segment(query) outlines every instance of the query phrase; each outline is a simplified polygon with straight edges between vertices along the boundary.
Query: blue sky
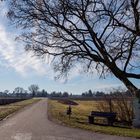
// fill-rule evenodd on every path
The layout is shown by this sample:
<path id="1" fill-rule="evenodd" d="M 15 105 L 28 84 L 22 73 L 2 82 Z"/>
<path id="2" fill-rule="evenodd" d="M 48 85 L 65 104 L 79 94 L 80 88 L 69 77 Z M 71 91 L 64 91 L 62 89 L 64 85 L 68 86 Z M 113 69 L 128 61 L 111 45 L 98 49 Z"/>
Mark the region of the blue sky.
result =
<path id="1" fill-rule="evenodd" d="M 5 8 L 4 3 L 0 3 L 0 9 L 2 9 L 0 12 L 0 91 L 7 89 L 11 91 L 13 91 L 15 87 L 23 87 L 24 89 L 28 89 L 28 86 L 32 84 L 38 84 L 40 88 L 41 89 L 45 89 L 49 92 L 54 91 L 67 91 L 74 94 L 81 94 L 81 93 L 90 89 L 94 91 L 101 90 L 110 90 L 112 86 L 113 87 L 118 87 L 123 85 L 120 81 L 113 77 L 109 77 L 105 79 L 99 79 L 96 72 L 92 75 L 84 74 L 82 72 L 81 76 L 78 68 L 75 68 L 69 77 L 69 80 L 66 82 L 62 82 L 62 80 L 57 81 L 53 80 L 55 75 L 49 63 L 42 60 L 40 60 L 34 57 L 32 57 L 32 54 L 27 53 L 24 51 L 24 47 L 22 43 L 18 43 L 14 40 L 18 30 L 13 28 L 14 27 L 10 25 L 5 16 L 6 10 L 6 6 Z M 135 84 L 140 87 L 140 80 L 134 80 Z"/>

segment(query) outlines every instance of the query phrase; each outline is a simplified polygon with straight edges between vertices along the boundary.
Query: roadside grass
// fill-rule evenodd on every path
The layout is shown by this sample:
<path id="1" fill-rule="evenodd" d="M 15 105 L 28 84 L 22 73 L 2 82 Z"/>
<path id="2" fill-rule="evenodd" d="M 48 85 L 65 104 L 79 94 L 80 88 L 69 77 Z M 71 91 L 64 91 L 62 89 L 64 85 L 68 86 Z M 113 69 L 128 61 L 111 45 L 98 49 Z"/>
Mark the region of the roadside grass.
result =
<path id="1" fill-rule="evenodd" d="M 26 100 L 18 102 L 5 105 L 0 105 L 0 120 L 2 120 L 11 114 L 21 109 L 21 108 L 25 108 L 24 107 L 32 104 L 40 100 L 41 99 L 29 99 L 27 100 Z"/>
<path id="2" fill-rule="evenodd" d="M 58 123 L 69 126 L 73 127 L 78 128 L 84 129 L 96 132 L 108 134 L 115 135 L 131 137 L 140 138 L 140 129 L 128 128 L 119 127 L 111 126 L 105 126 L 89 124 L 88 121 L 88 117 L 89 113 L 93 110 L 95 111 L 97 110 L 97 106 L 99 102 L 95 101 L 74 101 L 80 104 L 76 106 L 72 106 L 72 111 L 71 120 L 66 114 L 66 110 L 68 106 L 58 102 L 57 100 L 50 100 L 49 98 L 48 103 L 48 110 L 49 118 Z"/>

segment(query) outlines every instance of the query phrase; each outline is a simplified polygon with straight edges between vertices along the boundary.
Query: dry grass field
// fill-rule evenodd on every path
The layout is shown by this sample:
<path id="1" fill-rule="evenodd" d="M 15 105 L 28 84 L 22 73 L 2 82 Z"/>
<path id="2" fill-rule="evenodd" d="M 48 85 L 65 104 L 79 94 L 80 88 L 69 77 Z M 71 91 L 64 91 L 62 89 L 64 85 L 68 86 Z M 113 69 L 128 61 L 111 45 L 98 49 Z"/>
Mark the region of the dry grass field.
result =
<path id="1" fill-rule="evenodd" d="M 100 102 L 101 101 L 96 102 L 98 101 L 74 101 L 79 104 L 75 106 L 72 106 L 72 114 L 70 120 L 69 118 L 66 114 L 66 110 L 68 106 L 69 105 L 63 104 L 61 103 L 56 100 L 49 100 L 48 103 L 48 108 L 49 118 L 52 119 L 58 123 L 60 123 L 64 125 L 67 125 L 72 127 L 76 127 L 92 131 L 97 132 L 109 134 L 116 135 L 124 136 L 135 137 L 140 138 L 140 129 L 128 128 L 121 127 L 115 126 L 109 126 L 93 125 L 88 123 L 88 116 L 92 110 L 97 111 L 98 105 Z M 95 121 L 103 121 L 98 119 Z"/>
<path id="2" fill-rule="evenodd" d="M 5 105 L 0 105 L 0 120 L 4 119 L 4 118 L 13 113 L 16 111 L 17 111 L 24 107 L 28 105 L 30 105 L 40 100 L 41 99 L 30 99 L 26 100 L 18 102 Z"/>

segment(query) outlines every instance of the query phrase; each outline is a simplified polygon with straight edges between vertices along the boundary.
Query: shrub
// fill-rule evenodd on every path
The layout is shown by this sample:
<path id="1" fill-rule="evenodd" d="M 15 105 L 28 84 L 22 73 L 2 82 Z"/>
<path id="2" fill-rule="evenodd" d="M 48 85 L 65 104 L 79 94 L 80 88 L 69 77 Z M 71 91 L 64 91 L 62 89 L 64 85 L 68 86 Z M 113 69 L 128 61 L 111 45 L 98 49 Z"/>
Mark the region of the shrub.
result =
<path id="1" fill-rule="evenodd" d="M 115 95 L 107 97 L 106 95 L 103 100 L 98 103 L 97 108 L 99 111 L 108 112 L 116 112 L 117 114 L 117 121 L 119 121 L 123 123 L 125 122 L 129 124 L 131 124 L 132 123 L 133 115 L 132 97 L 127 97 L 125 96 L 121 93 L 118 94 L 120 95 Z"/>

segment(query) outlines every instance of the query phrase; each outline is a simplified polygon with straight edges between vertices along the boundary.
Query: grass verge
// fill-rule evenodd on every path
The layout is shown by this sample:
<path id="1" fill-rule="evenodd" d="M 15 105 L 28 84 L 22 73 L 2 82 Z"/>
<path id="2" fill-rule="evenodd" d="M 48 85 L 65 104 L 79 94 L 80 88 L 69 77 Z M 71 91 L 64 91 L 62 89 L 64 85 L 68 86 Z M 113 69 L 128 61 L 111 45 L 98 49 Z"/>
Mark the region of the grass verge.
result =
<path id="1" fill-rule="evenodd" d="M 41 99 L 28 99 L 30 100 L 26 100 L 14 103 L 6 105 L 0 105 L 0 120 L 2 120 L 11 114 L 12 114 L 17 111 L 21 109 L 21 108 L 25 108 L 24 107 L 32 104 L 39 101 Z"/>
<path id="2" fill-rule="evenodd" d="M 123 136 L 131 137 L 140 138 L 140 129 L 128 128 L 115 127 L 109 126 L 105 126 L 93 125 L 88 123 L 88 116 L 91 111 L 96 109 L 97 102 L 95 101 L 75 101 L 80 105 L 76 106 L 72 106 L 72 115 L 70 120 L 66 114 L 66 110 L 68 106 L 61 103 L 55 100 L 48 100 L 48 110 L 49 118 L 50 118 L 54 121 L 61 124 L 73 127 L 84 129 L 92 131 L 97 132 L 114 135 Z"/>

